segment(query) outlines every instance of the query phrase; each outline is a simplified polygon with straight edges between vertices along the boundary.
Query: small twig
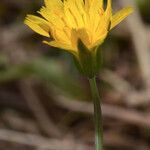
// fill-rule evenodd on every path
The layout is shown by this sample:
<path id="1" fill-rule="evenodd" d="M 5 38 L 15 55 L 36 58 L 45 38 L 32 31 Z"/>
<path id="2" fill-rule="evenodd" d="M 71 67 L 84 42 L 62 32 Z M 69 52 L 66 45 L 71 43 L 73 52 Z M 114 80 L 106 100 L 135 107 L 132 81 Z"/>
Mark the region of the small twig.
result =
<path id="1" fill-rule="evenodd" d="M 118 92 L 125 96 L 125 95 L 130 93 L 134 91 L 134 88 L 129 84 L 131 83 L 129 83 L 122 78 L 114 72 L 109 70 L 106 70 L 104 71 L 100 74 L 100 78 L 104 80 L 104 81 L 108 83 Z"/>
<path id="2" fill-rule="evenodd" d="M 118 3 L 123 7 L 129 5 L 133 6 L 135 10 L 133 14 L 127 20 L 127 26 L 131 33 L 131 34 L 135 48 L 135 52 L 136 52 L 140 67 L 143 78 L 144 83 L 147 88 L 149 89 L 150 87 L 150 56 L 149 45 L 149 41 L 147 37 L 146 29 L 143 23 L 141 18 L 140 13 L 136 5 L 136 1 L 132 0 L 118 0 Z"/>
<path id="3" fill-rule="evenodd" d="M 150 128 L 150 115 L 144 114 L 145 113 L 140 113 L 136 111 L 122 108 L 116 106 L 112 106 L 107 104 L 103 104 L 102 107 L 102 112 L 105 118 L 106 117 L 107 117 L 120 120 L 120 121 L 124 121 L 124 122 L 128 123 L 141 127 L 141 126 L 145 128 Z M 93 105 L 91 103 L 85 102 L 81 102 L 74 100 L 67 99 L 66 97 L 61 96 L 57 96 L 57 98 L 55 100 L 57 105 L 61 105 L 60 106 L 65 108 L 71 111 L 80 112 L 84 113 L 93 114 Z"/>
<path id="4" fill-rule="evenodd" d="M 132 85 L 128 82 L 122 78 L 114 72 L 109 70 L 106 70 L 102 72 L 100 78 L 101 76 L 101 79 L 110 84 L 113 88 L 115 90 L 120 94 L 121 94 L 122 98 L 127 105 L 133 106 L 137 106 L 147 104 L 150 102 L 150 94 L 149 90 L 146 90 L 136 91 Z"/>
<path id="5" fill-rule="evenodd" d="M 10 142 L 20 143 L 21 144 L 30 146 L 35 147 L 40 149 L 53 150 L 91 150 L 91 148 L 90 147 L 85 145 L 71 137 L 62 139 L 61 140 L 57 139 L 50 138 L 46 138 L 39 135 L 30 134 L 28 133 L 24 133 L 8 130 L 4 129 L 0 129 L 0 140 Z"/>
<path id="6" fill-rule="evenodd" d="M 21 92 L 25 99 L 29 107 L 33 113 L 41 127 L 45 133 L 46 133 L 50 136 L 59 137 L 61 136 L 61 132 L 60 131 L 57 127 L 49 117 L 42 105 L 38 97 L 34 91 L 32 87 L 32 85 L 30 81 L 28 80 L 23 80 L 25 81 L 21 81 L 20 86 Z"/>
<path id="7" fill-rule="evenodd" d="M 129 137 L 130 136 L 125 136 L 120 133 L 121 134 L 117 133 L 115 132 L 117 131 L 113 130 L 111 131 L 106 131 L 104 135 L 106 145 L 112 145 L 114 148 L 115 150 L 115 147 L 121 147 L 128 150 L 149 150 L 149 146 L 144 142 L 143 142 L 140 140 L 135 140 Z"/>

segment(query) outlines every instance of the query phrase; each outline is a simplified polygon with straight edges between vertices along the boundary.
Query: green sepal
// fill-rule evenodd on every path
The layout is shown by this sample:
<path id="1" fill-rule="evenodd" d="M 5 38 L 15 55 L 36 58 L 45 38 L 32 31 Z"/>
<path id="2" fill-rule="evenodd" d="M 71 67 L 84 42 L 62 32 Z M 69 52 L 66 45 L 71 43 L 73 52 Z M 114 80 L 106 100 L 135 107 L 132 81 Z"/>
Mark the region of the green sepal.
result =
<path id="1" fill-rule="evenodd" d="M 98 71 L 101 70 L 103 63 L 103 53 L 102 55 L 103 52 L 101 48 L 101 45 L 98 45 L 95 50 L 96 52 L 97 65 L 97 69 Z"/>
<path id="2" fill-rule="evenodd" d="M 91 48 L 93 49 L 88 49 L 85 45 L 81 40 L 80 38 L 78 41 L 78 56 L 73 57 L 75 58 L 74 60 L 77 67 L 79 71 L 80 72 L 84 75 L 89 78 L 94 78 L 92 77 L 96 76 L 99 71 L 100 65 L 100 55 L 101 57 L 99 47 Z"/>
<path id="3" fill-rule="evenodd" d="M 71 56 L 73 56 L 73 60 L 76 67 L 78 71 L 82 74 L 84 74 L 83 70 L 79 62 L 79 58 L 74 55 Z"/>

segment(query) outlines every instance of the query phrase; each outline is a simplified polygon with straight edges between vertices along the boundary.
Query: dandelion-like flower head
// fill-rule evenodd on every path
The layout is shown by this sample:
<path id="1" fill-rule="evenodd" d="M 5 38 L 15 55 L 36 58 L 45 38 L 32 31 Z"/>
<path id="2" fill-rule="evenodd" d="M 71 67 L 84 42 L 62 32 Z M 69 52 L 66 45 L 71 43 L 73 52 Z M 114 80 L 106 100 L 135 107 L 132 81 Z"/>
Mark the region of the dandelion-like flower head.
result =
<path id="1" fill-rule="evenodd" d="M 133 11 L 131 7 L 124 8 L 115 14 L 112 14 L 112 0 L 107 0 L 107 5 L 105 10 L 104 7 L 104 0 L 62 0 L 64 1 L 58 0 L 44 0 L 45 4 L 38 13 L 42 16 L 40 17 L 32 15 L 27 15 L 25 22 L 31 29 L 40 34 L 49 38 L 49 40 L 43 42 L 51 46 L 61 48 L 73 53 L 78 53 L 78 48 L 77 43 L 79 38 L 89 50 L 99 45 L 103 42 L 107 35 L 109 31 L 113 28 L 119 23 Z"/>

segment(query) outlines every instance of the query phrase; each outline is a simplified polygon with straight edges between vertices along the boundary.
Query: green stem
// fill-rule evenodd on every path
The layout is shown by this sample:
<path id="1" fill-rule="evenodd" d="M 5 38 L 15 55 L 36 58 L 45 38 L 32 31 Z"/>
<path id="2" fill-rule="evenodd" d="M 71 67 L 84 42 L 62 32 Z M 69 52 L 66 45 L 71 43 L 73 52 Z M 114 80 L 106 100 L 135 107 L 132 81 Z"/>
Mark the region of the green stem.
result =
<path id="1" fill-rule="evenodd" d="M 102 119 L 102 113 L 101 109 L 100 98 L 96 82 L 96 78 L 94 76 L 91 80 L 90 78 L 89 81 L 91 89 L 92 97 L 94 104 L 94 113 L 95 129 L 95 143 L 96 147 L 95 150 L 103 150 L 103 134 Z"/>

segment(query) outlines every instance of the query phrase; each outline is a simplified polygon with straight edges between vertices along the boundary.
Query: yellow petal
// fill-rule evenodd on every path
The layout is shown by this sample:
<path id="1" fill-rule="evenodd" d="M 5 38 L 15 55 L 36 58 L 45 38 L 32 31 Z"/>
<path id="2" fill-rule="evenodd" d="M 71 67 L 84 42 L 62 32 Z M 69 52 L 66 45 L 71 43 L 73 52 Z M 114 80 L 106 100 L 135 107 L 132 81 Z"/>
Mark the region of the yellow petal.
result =
<path id="1" fill-rule="evenodd" d="M 78 37 L 82 40 L 84 44 L 88 46 L 90 43 L 89 35 L 88 34 L 85 28 L 81 28 L 83 29 L 78 29 L 77 31 Z"/>
<path id="2" fill-rule="evenodd" d="M 63 6 L 63 2 L 60 0 L 44 0 L 46 7 L 50 9 L 56 8 L 59 9 L 57 8 L 61 9 Z"/>
<path id="3" fill-rule="evenodd" d="M 70 46 L 56 41 L 52 41 L 48 42 L 49 41 L 43 41 L 43 43 L 47 44 L 53 47 L 60 48 L 65 50 L 70 51 L 72 50 L 73 52 L 72 47 Z"/>
<path id="4" fill-rule="evenodd" d="M 63 43 L 68 43 L 69 45 L 70 41 L 70 36 L 67 34 L 66 29 L 62 30 L 61 30 L 55 29 L 57 30 L 54 30 L 53 34 L 52 32 L 53 38 L 57 41 L 61 41 Z"/>
<path id="5" fill-rule="evenodd" d="M 105 13 L 105 14 L 108 19 L 112 14 L 112 0 L 107 0 L 107 7 Z"/>
<path id="6" fill-rule="evenodd" d="M 89 37 L 88 33 L 87 33 L 85 28 L 81 28 L 83 29 L 77 29 L 79 30 L 72 29 L 71 34 L 71 38 L 72 46 L 76 48 L 77 48 L 77 43 L 78 39 L 82 39 L 80 40 L 88 47 L 90 44 Z"/>
<path id="7" fill-rule="evenodd" d="M 108 30 L 108 26 L 109 27 L 112 16 L 112 0 L 107 0 L 107 7 L 105 11 L 105 15 L 104 13 L 105 17 L 104 19 L 105 21 L 105 26 Z"/>
<path id="8" fill-rule="evenodd" d="M 108 33 L 109 32 L 105 32 L 102 36 L 101 34 L 101 37 L 91 46 L 94 47 L 98 45 L 101 45 L 104 41 Z"/>
<path id="9" fill-rule="evenodd" d="M 127 7 L 125 8 L 124 8 L 118 12 L 114 15 L 112 16 L 111 23 L 111 28 L 110 29 L 114 28 L 117 24 L 118 24 L 130 14 L 133 12 L 133 8 L 131 7 Z"/>
<path id="10" fill-rule="evenodd" d="M 93 4 L 97 4 L 96 7 L 100 7 L 103 8 L 103 0 L 85 0 L 85 9 L 88 10 L 89 10 L 90 7 L 93 7 Z"/>
<path id="11" fill-rule="evenodd" d="M 103 41 L 106 36 L 104 36 L 108 34 L 108 25 L 106 21 L 105 22 L 105 18 L 101 18 L 101 22 L 100 22 L 96 31 L 94 35 L 94 42 L 97 41 Z"/>
<path id="12" fill-rule="evenodd" d="M 82 5 L 81 1 L 82 3 L 82 0 L 80 0 L 80 4 L 78 0 L 66 0 L 68 1 L 64 1 L 64 10 L 65 14 L 67 19 L 68 17 L 67 21 L 71 23 L 73 28 L 82 28 L 84 25 L 82 14 L 83 12 Z"/>
<path id="13" fill-rule="evenodd" d="M 85 9 L 87 12 L 90 6 L 91 0 L 85 0 Z"/>
<path id="14" fill-rule="evenodd" d="M 100 18 L 100 17 L 104 12 L 102 5 L 103 5 L 101 0 L 92 0 L 88 2 L 87 1 L 87 5 L 85 2 L 85 8 L 87 15 L 88 18 L 89 16 L 90 23 L 93 29 L 98 22 L 99 22 Z"/>
<path id="15" fill-rule="evenodd" d="M 71 32 L 71 41 L 72 47 L 78 48 L 77 47 L 77 42 L 78 38 L 77 33 L 75 29 L 72 29 Z"/>
<path id="16" fill-rule="evenodd" d="M 64 26 L 64 24 L 59 15 L 55 14 L 54 12 L 49 10 L 47 7 L 43 7 L 40 9 L 41 10 L 37 12 L 42 15 L 45 19 L 51 23 L 51 26 L 54 26 L 58 28 L 63 28 Z"/>
<path id="17" fill-rule="evenodd" d="M 104 8 L 103 7 L 104 3 L 104 0 L 100 0 L 100 7 Z"/>
<path id="18" fill-rule="evenodd" d="M 50 31 L 50 27 L 49 27 L 47 22 L 43 19 L 39 17 L 32 15 L 27 15 L 26 19 L 25 19 L 24 23 L 27 25 L 34 31 L 41 35 L 48 37 L 50 37 L 49 33 Z"/>

